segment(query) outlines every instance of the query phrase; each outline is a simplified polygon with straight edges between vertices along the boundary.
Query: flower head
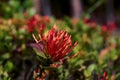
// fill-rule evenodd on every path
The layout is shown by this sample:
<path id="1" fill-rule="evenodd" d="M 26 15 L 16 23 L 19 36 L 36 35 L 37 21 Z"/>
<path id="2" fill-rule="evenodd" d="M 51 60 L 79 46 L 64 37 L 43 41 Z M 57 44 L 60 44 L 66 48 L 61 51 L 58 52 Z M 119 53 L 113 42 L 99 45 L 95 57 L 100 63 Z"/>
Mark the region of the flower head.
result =
<path id="1" fill-rule="evenodd" d="M 116 24 L 113 22 L 106 24 L 102 26 L 102 32 L 111 32 L 115 30 L 116 28 Z"/>
<path id="2" fill-rule="evenodd" d="M 33 32 L 37 24 L 37 22 L 38 22 L 36 17 L 34 16 L 28 20 L 27 23 L 27 28 L 29 32 Z"/>
<path id="3" fill-rule="evenodd" d="M 108 32 L 108 27 L 105 25 L 103 25 L 101 30 L 103 31 L 101 32 Z"/>
<path id="4" fill-rule="evenodd" d="M 89 25 L 91 29 L 97 28 L 96 27 L 97 25 L 95 21 L 87 18 L 84 18 L 83 21 L 86 25 Z"/>
<path id="5" fill-rule="evenodd" d="M 115 30 L 117 26 L 115 22 L 109 22 L 108 25 L 110 31 L 111 31 Z"/>
<path id="6" fill-rule="evenodd" d="M 53 61 L 58 61 L 63 58 L 66 56 L 64 55 L 67 55 L 77 44 L 77 42 L 76 42 L 73 44 L 72 45 L 71 35 L 70 35 L 65 31 L 64 30 L 58 31 L 56 29 L 56 25 L 54 25 L 54 26 L 49 32 L 44 35 L 40 34 L 39 35 L 40 40 L 38 41 L 33 34 L 33 37 L 41 50 L 46 56 L 50 56 L 48 57 Z M 42 41 L 43 46 L 40 46 L 39 43 L 41 43 Z"/>
<path id="7" fill-rule="evenodd" d="M 36 30 L 38 31 L 38 29 L 41 33 L 42 31 L 46 25 L 45 24 L 49 22 L 50 18 L 49 20 L 49 17 L 45 16 L 47 17 L 42 16 L 44 17 L 40 17 L 39 15 L 36 15 L 32 17 L 27 21 L 27 28 L 29 32 L 32 32 Z"/>
<path id="8" fill-rule="evenodd" d="M 92 21 L 90 19 L 86 18 L 84 18 L 83 21 L 85 24 L 88 24 Z"/>

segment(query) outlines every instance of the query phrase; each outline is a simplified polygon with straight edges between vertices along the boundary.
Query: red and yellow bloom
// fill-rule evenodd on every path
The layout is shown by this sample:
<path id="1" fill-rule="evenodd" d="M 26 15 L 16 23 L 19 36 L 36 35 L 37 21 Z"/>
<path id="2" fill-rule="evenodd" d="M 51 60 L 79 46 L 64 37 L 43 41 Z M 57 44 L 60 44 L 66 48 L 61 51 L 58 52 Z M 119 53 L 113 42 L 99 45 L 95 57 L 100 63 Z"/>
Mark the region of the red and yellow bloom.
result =
<path id="1" fill-rule="evenodd" d="M 41 51 L 53 61 L 56 62 L 54 61 L 59 61 L 59 60 L 64 58 L 66 54 L 67 55 L 77 44 L 77 42 L 76 42 L 73 44 L 72 45 L 71 35 L 70 35 L 65 31 L 64 30 L 58 31 L 56 29 L 56 25 L 54 25 L 54 26 L 49 32 L 44 35 L 40 34 L 39 35 L 40 40 L 38 41 L 33 34 L 33 37 L 38 45 L 39 47 L 40 50 L 41 48 Z M 43 46 L 41 46 L 39 45 L 41 42 Z"/>

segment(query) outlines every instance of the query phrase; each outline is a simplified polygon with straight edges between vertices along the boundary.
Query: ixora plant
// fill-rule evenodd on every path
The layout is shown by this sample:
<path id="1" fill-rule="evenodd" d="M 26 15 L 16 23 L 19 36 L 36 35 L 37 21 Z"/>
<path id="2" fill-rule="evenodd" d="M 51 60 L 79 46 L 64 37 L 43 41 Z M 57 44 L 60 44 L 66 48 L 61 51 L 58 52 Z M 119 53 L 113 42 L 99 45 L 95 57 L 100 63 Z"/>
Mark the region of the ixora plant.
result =
<path id="1" fill-rule="evenodd" d="M 65 31 L 64 30 L 58 31 L 56 29 L 56 24 L 54 24 L 53 28 L 49 31 L 43 35 L 43 33 L 38 34 L 39 38 L 39 39 L 38 41 L 34 34 L 33 33 L 33 37 L 36 43 L 37 47 L 36 47 L 38 51 L 43 53 L 37 53 L 41 59 L 40 63 L 41 61 L 41 63 L 38 70 L 36 71 L 34 71 L 34 78 L 38 80 L 44 79 L 46 76 L 48 72 L 45 72 L 45 70 L 47 70 L 52 73 L 48 73 L 50 74 L 54 73 L 50 70 L 54 69 L 53 70 L 58 68 L 63 61 L 64 59 L 65 61 L 65 56 L 70 53 L 71 50 L 76 46 L 78 42 L 77 41 L 73 44 L 72 40 L 71 39 L 71 35 L 70 35 Z M 38 74 L 40 75 L 37 75 Z"/>

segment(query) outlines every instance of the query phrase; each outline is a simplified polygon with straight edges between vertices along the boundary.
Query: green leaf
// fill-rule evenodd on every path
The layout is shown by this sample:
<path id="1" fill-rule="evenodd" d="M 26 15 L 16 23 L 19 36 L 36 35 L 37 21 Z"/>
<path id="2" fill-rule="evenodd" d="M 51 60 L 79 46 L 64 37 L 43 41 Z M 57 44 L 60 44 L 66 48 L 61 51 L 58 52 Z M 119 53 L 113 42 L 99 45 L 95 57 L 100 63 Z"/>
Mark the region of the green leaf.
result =
<path id="1" fill-rule="evenodd" d="M 44 53 L 40 52 L 38 49 L 34 48 L 33 48 L 37 55 L 44 58 L 47 58 Z"/>
<path id="2" fill-rule="evenodd" d="M 115 80 L 116 80 L 120 77 L 120 73 L 118 73 L 117 75 L 116 73 Z"/>
<path id="3" fill-rule="evenodd" d="M 10 53 L 6 53 L 2 55 L 1 54 L 1 59 L 9 59 L 10 57 Z"/>
<path id="4" fill-rule="evenodd" d="M 94 64 L 89 65 L 88 67 L 84 72 L 84 74 L 87 76 L 85 77 L 91 76 L 91 74 L 93 71 L 94 70 L 98 67 Z"/>
<path id="5" fill-rule="evenodd" d="M 14 64 L 10 61 L 9 61 L 4 65 L 6 66 L 4 66 L 7 71 L 10 72 L 14 69 Z"/>
<path id="6" fill-rule="evenodd" d="M 91 64 L 88 68 L 87 70 L 88 70 L 91 74 L 93 70 L 96 69 L 96 65 L 95 64 Z"/>

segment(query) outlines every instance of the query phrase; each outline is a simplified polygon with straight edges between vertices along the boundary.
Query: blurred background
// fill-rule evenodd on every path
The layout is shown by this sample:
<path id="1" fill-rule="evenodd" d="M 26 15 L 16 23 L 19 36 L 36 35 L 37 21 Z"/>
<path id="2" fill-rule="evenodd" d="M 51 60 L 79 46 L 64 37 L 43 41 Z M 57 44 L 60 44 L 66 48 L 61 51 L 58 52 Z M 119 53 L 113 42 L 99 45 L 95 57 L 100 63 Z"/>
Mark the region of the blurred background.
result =
<path id="1" fill-rule="evenodd" d="M 106 80 L 120 80 L 120 0 L 0 0 L 0 80 L 51 80 Z M 36 44 L 32 36 L 33 32 L 37 37 L 39 32 L 41 34 L 47 32 L 52 28 L 55 22 L 58 30 L 64 30 L 70 34 L 69 38 L 64 38 L 67 39 L 72 38 L 73 42 L 78 41 L 77 45 L 69 54 L 64 56 L 65 57 L 63 63 L 55 62 L 51 61 L 51 56 L 46 58 L 46 55 L 38 48 L 38 44 Z M 71 45 L 71 44 L 66 43 L 65 48 Z M 59 67 L 54 68 L 57 63 Z M 39 45 L 45 46 L 41 42 Z M 42 73 L 46 72 L 47 70 L 47 75 Z M 60 46 L 59 50 L 64 46 Z M 42 77 L 45 79 L 40 79 Z M 62 42 L 60 41 L 58 40 L 58 42 Z M 37 48 L 38 50 L 34 49 Z M 51 67 L 52 64 L 52 69 Z"/>
<path id="2" fill-rule="evenodd" d="M 120 24 L 120 1 L 118 0 L 31 0 L 27 1 L 21 0 L 0 0 L 0 17 L 8 18 L 11 17 L 23 17 L 19 15 L 23 13 L 29 13 L 29 15 L 33 15 L 37 13 L 38 14 L 42 16 L 46 15 L 51 16 L 53 16 L 59 19 L 64 18 L 62 17 L 68 16 L 74 18 L 80 18 L 84 16 L 88 17 L 96 22 L 100 24 L 109 24 L 109 22 L 113 22 L 116 23 L 118 28 L 119 28 Z"/>

